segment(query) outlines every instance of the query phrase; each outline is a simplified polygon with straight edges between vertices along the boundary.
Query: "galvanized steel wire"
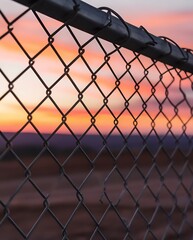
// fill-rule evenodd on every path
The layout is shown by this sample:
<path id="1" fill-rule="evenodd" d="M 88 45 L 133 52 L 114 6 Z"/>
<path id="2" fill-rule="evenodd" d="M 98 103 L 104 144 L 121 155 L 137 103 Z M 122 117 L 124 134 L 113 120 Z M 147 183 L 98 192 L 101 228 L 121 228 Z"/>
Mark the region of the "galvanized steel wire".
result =
<path id="1" fill-rule="evenodd" d="M 126 49 L 124 45 L 130 39 L 132 31 L 120 16 L 114 11 L 108 8 L 101 8 L 100 11 L 105 12 L 106 20 L 105 25 L 89 30 L 96 33 L 86 35 L 86 40 L 79 39 L 79 33 L 72 25 L 75 17 L 80 15 L 81 9 L 84 5 L 82 1 L 67 1 L 72 7 L 63 24 L 50 30 L 44 18 L 36 8 L 47 1 L 27 1 L 25 9 L 10 20 L 3 11 L 0 11 L 0 20 L 7 28 L 0 32 L 0 42 L 11 40 L 25 57 L 26 61 L 19 73 L 11 77 L 2 64 L 0 70 L 2 82 L 6 86 L 0 96 L 0 106 L 10 95 L 23 111 L 26 118 L 25 122 L 20 125 L 15 133 L 9 134 L 0 129 L 1 146 L 0 151 L 0 175 L 7 177 L 1 179 L 0 214 L 0 234 L 6 239 L 13 239 L 12 230 L 16 239 L 39 239 L 38 231 L 46 234 L 41 239 L 191 239 L 193 235 L 193 204 L 192 200 L 193 182 L 192 150 L 193 146 L 192 129 L 193 97 L 192 99 L 193 81 L 192 71 L 184 71 L 186 64 L 191 68 L 192 51 L 188 49 L 183 49 L 166 37 L 155 38 L 143 27 L 139 28 L 148 38 L 146 45 L 135 46 L 136 51 Z M 24 40 L 15 29 L 15 25 L 23 20 L 28 13 L 33 14 L 33 19 L 46 36 L 48 40 L 32 55 L 29 51 Z M 27 103 L 22 101 L 19 92 L 15 90 L 15 86 L 29 71 L 33 73 L 34 77 L 44 90 L 44 95 L 33 108 L 29 108 Z M 49 48 L 63 69 L 50 85 L 44 77 L 36 62 Z M 49 134 L 45 134 L 35 120 L 35 115 L 48 100 L 51 104 L 58 117 L 58 125 Z M 16 142 L 29 125 L 40 142 L 40 147 L 33 152 L 30 163 L 27 164 L 26 155 L 20 153 L 26 149 L 18 150 Z M 74 103 L 70 105 L 64 101 L 64 106 L 59 105 L 53 94 L 57 85 L 64 84 L 66 80 L 74 91 Z M 76 54 L 72 56 L 70 61 L 66 61 L 63 53 L 59 52 L 55 42 L 61 31 L 64 39 L 67 34 L 73 39 Z M 71 124 L 70 119 L 71 113 L 80 105 L 87 117 L 87 126 L 78 134 Z M 47 166 L 38 166 L 44 156 L 49 157 L 51 164 L 57 168 L 53 180 L 46 185 L 47 178 L 41 175 L 36 176 L 35 166 L 46 170 Z M 114 42 L 107 42 L 99 37 L 107 35 L 113 21 L 118 21 L 126 30 L 125 38 L 118 39 Z M 8 169 L 5 173 L 4 166 L 10 157 L 15 163 L 21 173 L 13 188 L 6 191 L 3 186 L 12 174 Z M 77 77 L 73 75 L 73 68 L 79 60 L 87 72 L 85 83 L 81 87 L 77 82 Z M 69 133 L 64 139 L 64 148 L 60 154 L 52 145 L 58 132 L 64 127 Z M 157 40 L 165 42 L 168 47 L 166 52 L 155 58 L 145 57 L 156 48 Z M 101 103 L 94 111 L 86 98 L 88 92 L 93 89 L 97 92 Z M 92 43 L 98 50 L 100 57 L 94 62 L 86 55 Z M 111 120 L 110 127 L 104 131 L 100 124 L 100 117 L 104 111 Z M 172 66 L 167 64 L 168 59 L 173 57 L 173 51 L 179 51 L 181 55 L 180 60 Z M 94 150 L 90 151 L 85 144 L 86 138 L 96 142 Z M 65 149 L 65 141 L 73 141 L 73 149 Z M 25 224 L 33 213 L 34 209 L 39 209 L 29 225 Z M 109 80 L 112 87 L 110 91 L 106 89 L 104 82 Z M 49 10 L 43 4 L 40 10 L 49 14 Z M 115 104 L 117 96 L 121 102 L 120 106 Z M 78 165 L 78 172 L 74 173 L 72 168 Z M 128 125 L 121 124 L 128 118 Z M 78 116 L 75 125 L 80 125 Z M 34 88 L 34 99 L 36 99 L 36 92 Z M 65 92 L 57 94 L 65 95 Z M 94 135 L 90 138 L 92 131 Z"/>

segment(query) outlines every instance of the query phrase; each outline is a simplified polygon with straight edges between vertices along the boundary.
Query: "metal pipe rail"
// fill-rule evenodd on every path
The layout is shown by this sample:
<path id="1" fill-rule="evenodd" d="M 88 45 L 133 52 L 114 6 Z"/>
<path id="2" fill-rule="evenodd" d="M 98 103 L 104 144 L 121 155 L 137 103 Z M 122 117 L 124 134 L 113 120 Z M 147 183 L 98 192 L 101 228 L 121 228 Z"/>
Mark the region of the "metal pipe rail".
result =
<path id="1" fill-rule="evenodd" d="M 193 53 L 189 50 L 180 48 L 178 45 L 166 38 L 157 37 L 151 34 L 142 27 L 138 28 L 122 20 L 118 15 L 114 16 L 114 11 L 107 8 L 96 8 L 82 1 L 74 0 L 13 0 L 41 13 L 81 30 L 123 47 L 142 54 L 148 57 L 188 72 L 193 73 Z"/>

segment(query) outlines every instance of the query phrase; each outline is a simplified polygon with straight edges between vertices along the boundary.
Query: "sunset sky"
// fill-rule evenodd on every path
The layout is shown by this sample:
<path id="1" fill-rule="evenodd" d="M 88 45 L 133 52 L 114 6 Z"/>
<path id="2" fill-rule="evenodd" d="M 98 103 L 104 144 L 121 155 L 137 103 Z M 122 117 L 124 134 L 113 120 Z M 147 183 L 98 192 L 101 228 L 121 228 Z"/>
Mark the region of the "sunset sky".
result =
<path id="1" fill-rule="evenodd" d="M 127 133 L 132 132 L 134 118 L 137 118 L 138 128 L 141 132 L 147 133 L 151 131 L 151 119 L 145 111 L 138 117 L 142 109 L 141 95 L 145 102 L 151 93 L 151 87 L 146 78 L 140 83 L 140 91 L 132 97 L 135 92 L 135 85 L 133 79 L 127 72 L 122 79 L 119 88 L 115 88 L 115 78 L 106 63 L 97 74 L 96 84 L 92 83 L 88 89 L 84 88 L 90 83 L 92 74 L 104 63 L 104 53 L 95 40 L 85 47 L 84 59 L 89 63 L 91 71 L 80 57 L 70 67 L 69 75 L 64 73 L 64 65 L 58 58 L 52 48 L 48 46 L 39 56 L 35 57 L 33 67 L 29 67 L 29 57 L 33 58 L 42 49 L 46 46 L 48 37 L 32 13 L 29 13 L 13 24 L 13 32 L 28 54 L 27 57 L 10 34 L 0 40 L 0 53 L 1 57 L 0 64 L 0 131 L 18 131 L 24 127 L 24 131 L 35 131 L 33 125 L 41 132 L 51 132 L 55 131 L 69 133 L 68 126 L 76 133 L 84 133 L 87 129 L 89 133 L 97 133 L 98 130 L 107 134 L 113 129 L 115 134 L 121 131 Z M 143 0 L 130 1 L 126 0 L 118 1 L 87 0 L 92 6 L 107 6 L 115 10 L 128 22 L 137 26 L 143 25 L 148 31 L 157 36 L 166 36 L 173 39 L 182 47 L 193 48 L 193 1 L 176 0 L 164 1 Z M 78 46 L 67 30 L 64 29 L 54 37 L 53 47 L 59 52 L 66 66 L 78 56 Z M 164 73 L 163 81 L 167 87 L 176 76 L 176 82 L 171 84 L 169 97 L 174 105 L 181 101 L 184 96 L 178 91 L 179 85 L 179 78 L 173 70 L 173 76 Z M 165 101 L 163 105 L 164 114 L 160 114 L 156 118 L 155 123 L 158 134 L 167 132 L 167 121 L 164 115 L 166 113 L 170 120 L 175 114 L 170 102 Z M 26 8 L 9 0 L 0 0 L 0 9 L 11 22 L 14 18 Z M 173 131 L 182 133 L 182 121 L 186 122 L 190 117 L 190 110 L 186 102 L 182 102 L 178 109 L 183 119 L 177 117 L 172 120 Z M 158 72 L 154 66 L 150 71 L 148 77 L 152 84 L 156 86 L 156 96 L 161 102 L 164 98 L 165 90 L 162 84 L 156 84 L 160 78 Z M 109 62 L 118 78 L 126 71 L 125 63 L 118 53 L 114 53 Z M 159 106 L 154 97 L 147 101 L 147 110 L 153 119 L 159 113 Z M 144 70 L 137 59 L 131 67 L 131 72 L 137 81 L 143 78 Z M 47 29 L 51 33 L 61 26 L 61 23 L 40 15 Z M 187 95 L 187 99 L 193 104 L 191 85 L 190 81 L 184 81 L 182 88 Z M 74 29 L 75 34 L 81 45 L 91 37 Z M 7 25 L 0 15 L 0 36 L 7 31 Z M 125 105 L 125 101 L 120 92 L 124 93 L 127 99 L 131 97 L 129 110 L 133 113 L 133 118 Z M 134 58 L 134 53 L 121 49 L 122 53 L 128 60 Z M 110 44 L 102 41 L 108 53 L 115 48 Z M 151 65 L 151 60 L 142 57 L 145 67 Z M 13 91 L 8 93 L 8 81 L 13 83 Z M 78 91 L 83 91 L 83 100 L 78 102 Z M 96 128 L 91 123 L 91 115 L 96 117 Z M 108 96 L 108 104 L 101 109 L 104 103 L 104 95 Z M 46 97 L 46 87 L 51 89 L 51 97 Z M 32 117 L 31 123 L 26 124 L 29 112 Z M 35 73 L 36 71 L 47 85 L 43 84 Z M 68 118 L 61 124 L 62 113 Z M 189 133 L 193 132 L 189 126 L 193 122 L 188 122 L 187 127 Z M 114 117 L 118 118 L 118 128 L 115 127 Z M 160 63 L 161 71 L 166 71 L 165 67 Z M 25 68 L 25 73 L 18 78 L 18 76 Z M 18 100 L 25 104 L 23 108 Z M 89 114 L 86 110 L 84 104 L 88 107 Z M 55 103 L 60 107 L 56 110 Z M 71 82 L 72 78 L 76 85 Z M 100 89 L 105 93 L 102 95 Z"/>

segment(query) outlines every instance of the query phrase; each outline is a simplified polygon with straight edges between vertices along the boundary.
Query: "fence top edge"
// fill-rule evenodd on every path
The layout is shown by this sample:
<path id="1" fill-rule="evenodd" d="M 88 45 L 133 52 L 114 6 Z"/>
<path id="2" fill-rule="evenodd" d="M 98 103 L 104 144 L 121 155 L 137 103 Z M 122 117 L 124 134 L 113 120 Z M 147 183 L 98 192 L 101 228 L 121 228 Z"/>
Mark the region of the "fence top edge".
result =
<path id="1" fill-rule="evenodd" d="M 157 37 L 148 32 L 144 27 L 136 27 L 126 22 L 114 11 L 108 8 L 96 8 L 80 0 L 12 0 L 28 7 L 31 9 L 44 14 L 78 29 L 96 36 L 115 44 L 119 45 L 130 50 L 137 52 L 143 55 L 171 66 L 187 72 L 193 73 L 193 55 L 191 50 L 181 48 L 173 41 L 164 37 Z"/>

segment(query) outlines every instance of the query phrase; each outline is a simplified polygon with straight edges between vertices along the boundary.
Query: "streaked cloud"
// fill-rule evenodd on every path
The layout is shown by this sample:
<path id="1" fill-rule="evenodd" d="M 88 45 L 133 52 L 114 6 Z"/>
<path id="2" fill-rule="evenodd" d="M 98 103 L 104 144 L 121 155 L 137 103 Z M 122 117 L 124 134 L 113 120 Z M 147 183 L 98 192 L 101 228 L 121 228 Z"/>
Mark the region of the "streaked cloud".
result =
<path id="1" fill-rule="evenodd" d="M 79 56 L 79 47 L 70 34 L 64 29 L 54 36 L 54 42 L 49 45 L 48 36 L 36 20 L 33 25 L 34 15 L 30 15 L 13 24 L 13 32 L 24 48 L 24 52 L 9 34 L 1 40 L 0 50 L 2 59 L 1 68 L 10 81 L 13 81 L 13 89 L 2 100 L 0 106 L 0 125 L 2 131 L 16 131 L 27 123 L 25 131 L 35 131 L 27 118 L 28 114 L 18 101 L 21 101 L 32 116 L 31 122 L 36 125 L 38 129 L 44 132 L 53 132 L 62 122 L 62 112 L 67 118 L 60 128 L 58 132 L 68 132 L 65 122 L 74 132 L 82 133 L 89 128 L 91 132 L 97 132 L 96 128 L 107 134 L 114 128 L 114 132 L 120 131 L 127 133 L 137 126 L 140 131 L 146 133 L 150 132 L 153 120 L 159 133 L 168 131 L 168 121 L 175 116 L 174 105 L 183 100 L 183 94 L 179 92 L 179 79 L 174 71 L 174 77 L 169 74 L 163 74 L 161 83 L 160 74 L 155 67 L 151 68 L 145 78 L 144 72 L 153 62 L 149 59 L 142 57 L 144 67 L 140 64 L 139 59 L 134 60 L 128 72 L 125 62 L 118 52 L 111 55 L 109 61 L 105 62 L 105 53 L 95 40 L 84 47 L 85 53 Z M 191 48 L 192 24 L 193 12 L 168 13 L 144 14 L 143 21 L 132 16 L 132 21 L 147 28 L 147 30 L 157 35 L 166 35 L 172 38 L 181 45 Z M 181 120 L 177 115 L 172 121 L 173 130 L 180 133 L 182 129 L 183 122 L 187 121 L 189 117 L 189 106 L 185 103 L 178 106 L 178 111 L 183 115 Z M 54 20 L 41 16 L 51 34 L 62 24 Z M 182 89 L 187 95 L 188 101 L 192 101 L 192 92 L 189 80 L 184 80 Z M 8 81 L 0 74 L 0 79 L 3 85 L 0 91 L 0 97 L 9 90 Z M 120 49 L 128 62 L 135 56 L 131 52 Z M 106 47 L 107 54 L 115 49 L 112 44 L 102 42 Z M 34 60 L 34 64 L 17 79 L 18 75 L 29 66 L 29 57 Z M 169 92 L 172 103 L 167 100 L 164 92 L 172 81 Z M 83 34 L 80 38 L 80 42 L 91 37 Z M 153 96 L 149 99 L 154 85 L 156 90 Z M 95 128 L 91 121 L 91 115 L 95 117 Z M 164 112 L 159 114 L 161 102 Z M 165 72 L 165 67 L 161 66 L 160 71 Z M 69 73 L 64 72 L 69 65 Z M 10 19 L 14 19 L 12 10 Z M 79 32 L 73 30 L 78 37 Z M 47 90 L 51 90 L 49 98 Z M 184 38 L 184 31 L 188 37 Z M 127 100 L 130 105 L 125 106 Z M 175 76 L 178 80 L 173 82 Z M 167 113 L 168 119 L 163 115 Z M 125 20 L 130 20 L 129 15 Z M 135 89 L 137 84 L 140 89 Z M 37 53 L 43 49 L 40 55 Z M 57 58 L 59 53 L 61 59 Z M 29 54 L 26 57 L 25 51 Z M 55 108 L 56 103 L 59 109 Z M 19 98 L 17 100 L 14 94 Z"/>
<path id="2" fill-rule="evenodd" d="M 180 45 L 182 47 L 193 48 L 192 38 L 193 32 L 192 26 L 193 22 L 193 7 L 191 11 L 191 9 L 187 11 L 168 12 L 162 13 L 151 13 L 150 15 L 146 14 L 143 15 L 142 18 L 134 16 L 130 20 L 129 16 L 125 19 L 136 25 L 139 26 L 143 25 L 148 31 L 157 36 L 165 36 L 170 38 Z"/>

